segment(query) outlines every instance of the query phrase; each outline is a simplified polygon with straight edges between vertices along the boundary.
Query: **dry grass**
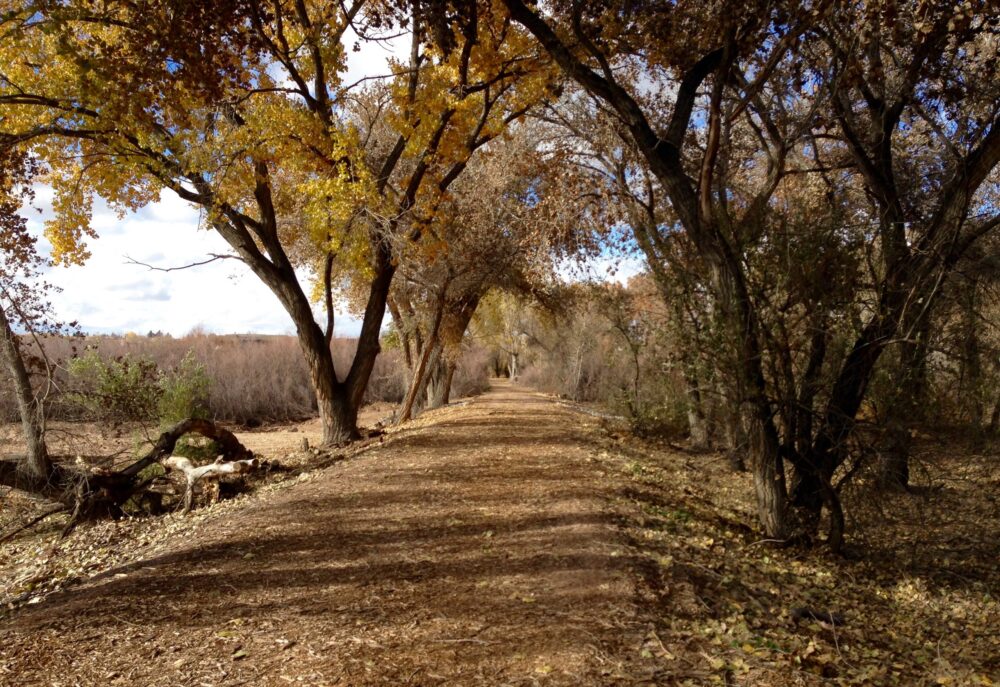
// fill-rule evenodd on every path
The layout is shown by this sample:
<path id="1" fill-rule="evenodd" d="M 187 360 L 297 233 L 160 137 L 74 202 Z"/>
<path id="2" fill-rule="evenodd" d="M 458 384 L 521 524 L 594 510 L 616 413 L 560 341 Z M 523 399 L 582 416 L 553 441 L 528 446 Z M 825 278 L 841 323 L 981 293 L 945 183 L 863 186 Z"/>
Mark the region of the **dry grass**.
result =
<path id="1" fill-rule="evenodd" d="M 65 362 L 90 347 L 105 359 L 125 356 L 149 358 L 162 370 L 174 369 L 189 352 L 203 365 L 211 383 L 207 403 L 209 414 L 213 419 L 250 426 L 303 420 L 315 414 L 316 406 L 308 372 L 297 340 L 292 336 L 192 334 L 181 338 L 165 336 L 91 336 L 83 338 L 54 338 L 46 341 L 46 353 L 52 360 Z M 402 400 L 409 377 L 399 350 L 387 350 L 378 356 L 365 396 L 366 403 L 397 403 Z M 460 360 L 453 387 L 455 397 L 478 393 L 487 387 L 487 356 L 481 348 L 469 347 Z M 334 361 L 341 378 L 349 370 L 356 346 L 355 339 L 337 338 L 332 343 Z M 17 421 L 14 399 L 8 389 L 0 388 L 0 419 L 10 422 Z M 60 403 L 56 396 L 49 415 L 57 420 L 78 419 L 80 409 L 72 404 Z M 65 389 L 72 386 L 64 370 L 60 369 L 57 376 L 58 386 Z"/>

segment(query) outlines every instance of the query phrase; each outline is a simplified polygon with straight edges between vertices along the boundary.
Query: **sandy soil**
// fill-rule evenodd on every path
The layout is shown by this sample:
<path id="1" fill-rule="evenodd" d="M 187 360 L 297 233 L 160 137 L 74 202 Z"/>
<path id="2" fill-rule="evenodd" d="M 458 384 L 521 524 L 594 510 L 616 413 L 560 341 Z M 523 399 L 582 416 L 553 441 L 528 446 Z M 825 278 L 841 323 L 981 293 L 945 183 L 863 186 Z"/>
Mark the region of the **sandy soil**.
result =
<path id="1" fill-rule="evenodd" d="M 607 496 L 618 475 L 606 473 L 595 456 L 596 419 L 573 412 L 550 397 L 502 384 L 469 403 L 430 413 L 376 447 L 318 473 L 306 482 L 264 495 L 170 543 L 160 554 L 110 571 L 19 612 L 0 624 L 0 683 L 14 685 L 535 685 L 602 685 L 643 683 L 651 671 L 639 650 L 648 625 L 638 607 L 634 567 Z M 295 450 L 309 430 L 297 427 L 280 438 L 254 433 L 240 437 L 256 450 Z"/>

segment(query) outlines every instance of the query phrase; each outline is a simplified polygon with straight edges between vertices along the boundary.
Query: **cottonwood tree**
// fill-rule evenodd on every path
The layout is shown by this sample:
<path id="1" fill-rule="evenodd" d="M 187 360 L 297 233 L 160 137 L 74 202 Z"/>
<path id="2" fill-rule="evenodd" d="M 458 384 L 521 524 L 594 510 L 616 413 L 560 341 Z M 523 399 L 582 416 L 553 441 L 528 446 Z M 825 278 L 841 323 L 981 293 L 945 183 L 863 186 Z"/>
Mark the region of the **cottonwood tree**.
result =
<path id="1" fill-rule="evenodd" d="M 36 168 L 26 154 L 8 147 L 0 149 L 0 352 L 11 381 L 22 428 L 26 451 L 23 457 L 13 463 L 4 462 L 0 480 L 7 484 L 21 480 L 27 487 L 36 487 L 49 479 L 52 467 L 45 439 L 45 398 L 49 388 L 36 389 L 32 382 L 28 361 L 34 358 L 23 337 L 34 337 L 54 328 L 45 296 L 49 287 L 38 279 L 46 261 L 38 254 L 36 238 L 29 233 L 26 219 L 19 213 L 31 198 L 31 184 Z M 51 384 L 51 374 L 47 374 L 45 381 Z"/>
<path id="2" fill-rule="evenodd" d="M 30 233 L 23 212 L 32 198 L 32 184 L 38 171 L 37 163 L 25 153 L 9 147 L 0 147 L 0 357 L 10 375 L 23 430 L 25 454 L 16 458 L 0 460 L 0 483 L 32 494 L 55 504 L 44 516 L 63 510 L 73 511 L 70 526 L 83 517 L 120 514 L 123 504 L 134 494 L 148 485 L 139 477 L 143 468 L 169 455 L 179 438 L 191 432 L 200 433 L 218 441 L 226 456 L 239 459 L 249 454 L 230 433 L 205 420 L 184 420 L 164 432 L 146 456 L 121 470 L 94 473 L 51 456 L 45 440 L 46 401 L 53 387 L 53 366 L 46 357 L 42 337 L 56 333 L 65 334 L 74 324 L 64 326 L 54 320 L 47 296 L 53 288 L 41 279 L 49 261 L 38 253 L 36 237 Z M 219 461 L 211 470 L 248 469 L 249 463 L 224 462 Z M 41 369 L 41 384 L 32 383 L 32 366 Z"/>
<path id="3" fill-rule="evenodd" d="M 582 250 L 586 239 L 578 229 L 579 214 L 567 211 L 583 207 L 567 205 L 563 194 L 567 189 L 563 157 L 543 148 L 536 126 L 521 124 L 471 162 L 468 174 L 455 186 L 427 229 L 430 240 L 414 246 L 401 265 L 401 278 L 396 284 L 389 304 L 402 336 L 404 355 L 413 372 L 412 385 L 398 417 L 403 421 L 411 414 L 413 402 L 427 390 L 427 404 L 432 408 L 445 401 L 462 339 L 483 297 L 494 289 L 546 301 L 557 259 Z"/>
<path id="4" fill-rule="evenodd" d="M 842 540 L 843 517 L 831 480 L 846 455 L 846 441 L 881 349 L 895 336 L 917 284 L 933 285 L 958 248 L 993 227 L 993 216 L 966 227 L 971 202 L 995 166 L 996 102 L 991 79 L 980 78 L 991 68 L 995 40 L 991 20 L 981 4 L 921 3 L 893 5 L 886 17 L 876 4 L 752 5 L 737 13 L 687 4 L 625 12 L 612 3 L 556 3 L 547 15 L 519 0 L 504 0 L 514 18 L 530 30 L 570 77 L 612 110 L 662 186 L 678 219 L 704 262 L 721 313 L 729 323 L 748 426 L 760 518 L 768 535 L 783 539 L 789 532 L 782 440 L 769 393 L 760 316 L 740 256 L 766 229 L 774 195 L 789 170 L 789 153 L 817 148 L 816 139 L 830 134 L 847 149 L 877 202 L 877 251 L 886 262 L 879 286 L 879 304 L 833 379 L 826 405 L 807 451 L 787 455 L 796 469 L 795 502 L 812 513 L 827 504 L 832 514 L 830 542 L 836 549 Z M 896 190 L 893 143 L 907 137 L 909 123 L 923 120 L 929 137 L 941 140 L 939 159 L 948 171 L 912 174 L 913 180 L 933 179 L 931 199 L 908 247 L 908 216 L 888 209 Z M 759 135 L 754 194 L 735 186 L 729 147 L 734 124 L 742 123 Z M 648 81 L 666 73 L 676 86 L 666 97 L 649 94 Z M 840 160 L 822 156 L 817 167 L 839 166 Z M 803 72 L 803 55 L 815 58 Z M 734 202 L 733 190 L 742 192 L 744 200 Z"/>
<path id="5" fill-rule="evenodd" d="M 538 85 L 518 91 L 519 79 L 534 70 L 520 30 L 488 11 L 474 10 L 452 29 L 445 49 L 430 40 L 420 2 L 400 7 L 378 2 L 235 2 L 165 5 L 80 2 L 11 4 L 4 9 L 0 102 L 3 139 L 27 146 L 48 165 L 46 181 L 54 186 L 56 218 L 47 228 L 57 262 L 80 262 L 87 257 L 83 239 L 94 236 L 88 220 L 94 194 L 121 211 L 139 208 L 167 189 L 203 209 L 203 224 L 222 235 L 234 252 L 273 292 L 293 320 L 314 386 L 326 444 L 356 437 L 357 413 L 379 349 L 379 335 L 395 267 L 393 251 L 400 235 L 417 241 L 420 223 L 463 169 L 471 152 L 519 115 L 522 99 L 537 97 Z M 349 88 L 340 80 L 345 68 L 344 37 L 350 26 L 362 37 L 381 27 L 404 25 L 412 33 L 409 63 L 397 65 L 389 106 L 394 135 L 384 154 L 366 157 L 366 141 L 343 115 Z M 336 371 L 330 351 L 333 304 L 328 296 L 325 332 L 315 318 L 307 289 L 300 282 L 295 268 L 311 267 L 329 284 L 336 259 L 354 258 L 348 267 L 366 274 L 367 292 L 357 351 L 349 370 Z M 356 228 L 354 218 L 361 213 L 380 219 Z"/>
<path id="6" fill-rule="evenodd" d="M 830 477 L 847 458 L 846 443 L 882 352 L 901 337 L 902 385 L 912 384 L 921 359 L 920 333 L 940 291 L 939 287 L 962 255 L 981 239 L 1000 227 L 1000 217 L 987 195 L 997 182 L 996 170 L 1000 159 L 1000 88 L 997 83 L 999 18 L 988 11 L 989 3 L 966 1 L 839 5 L 817 32 L 822 40 L 808 54 L 830 68 L 824 86 L 832 97 L 831 127 L 852 156 L 873 205 L 881 275 L 876 287 L 877 301 L 836 378 L 809 458 L 820 480 Z M 886 468 L 894 482 L 906 484 L 909 425 L 899 423 L 895 450 Z M 797 485 L 796 500 L 815 507 L 821 487 L 811 478 Z M 900 398 L 891 414 L 898 418 L 915 410 L 913 396 Z"/>
<path id="7" fill-rule="evenodd" d="M 689 434 L 693 447 L 707 447 L 710 436 L 717 433 L 707 412 L 706 396 L 718 390 L 713 389 L 717 376 L 720 384 L 727 378 L 715 375 L 713 371 L 726 367 L 718 363 L 719 352 L 710 331 L 714 323 L 697 256 L 684 232 L 676 229 L 676 219 L 658 182 L 633 144 L 629 142 L 614 114 L 599 99 L 570 89 L 560 100 L 550 105 L 540 116 L 551 128 L 550 142 L 589 180 L 591 191 L 601 199 L 595 206 L 604 225 L 620 227 L 645 259 L 653 283 L 664 305 L 673 315 L 662 323 L 667 325 L 675 342 L 672 355 L 681 370 L 687 387 Z M 726 439 L 735 466 L 737 453 L 745 448 L 739 413 L 731 412 L 727 414 Z"/>
<path id="8" fill-rule="evenodd" d="M 504 0 L 513 18 L 532 32 L 569 77 L 611 108 L 669 199 L 674 213 L 703 260 L 734 354 L 739 397 L 747 426 L 760 520 L 769 536 L 784 538 L 789 530 L 785 497 L 785 479 L 778 436 L 762 367 L 759 319 L 752 302 L 740 257 L 741 246 L 758 236 L 768 204 L 787 169 L 786 158 L 809 130 L 811 103 L 792 109 L 783 107 L 776 93 L 786 94 L 797 73 L 791 50 L 814 20 L 809 7 L 793 12 L 768 4 L 742 6 L 740 14 L 712 6 L 649 7 L 627 12 L 613 3 L 558 3 L 549 17 L 519 0 Z M 751 176 L 739 202 L 733 202 L 725 163 L 731 125 L 738 121 L 759 137 L 755 160 L 759 173 Z M 651 94 L 637 74 L 665 86 L 660 94 Z M 701 141 L 692 134 L 704 120 Z M 704 100 L 699 94 L 706 81 L 710 87 Z M 702 109 L 699 119 L 691 117 L 697 104 Z"/>

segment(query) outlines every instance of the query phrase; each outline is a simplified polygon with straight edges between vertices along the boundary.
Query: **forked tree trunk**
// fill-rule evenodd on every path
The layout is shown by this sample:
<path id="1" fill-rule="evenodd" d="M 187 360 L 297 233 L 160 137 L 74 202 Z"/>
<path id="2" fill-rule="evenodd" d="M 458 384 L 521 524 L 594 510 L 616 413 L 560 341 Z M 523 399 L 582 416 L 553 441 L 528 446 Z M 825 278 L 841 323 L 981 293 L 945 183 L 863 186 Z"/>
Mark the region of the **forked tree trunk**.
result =
<path id="1" fill-rule="evenodd" d="M 343 444 L 358 438 L 357 418 L 380 347 L 380 331 L 386 308 L 388 293 L 395 270 L 388 253 L 380 252 L 377 258 L 375 276 L 372 281 L 356 352 L 350 369 L 343 381 L 338 380 L 329 341 L 315 320 L 310 304 L 295 282 L 281 282 L 274 284 L 265 280 L 282 302 L 296 326 L 298 340 L 305 359 L 316 398 L 318 411 L 323 429 L 323 445 L 330 446 Z"/>
<path id="2" fill-rule="evenodd" d="M 311 336 L 304 336 L 300 329 L 299 340 L 308 369 L 315 396 L 323 433 L 322 445 L 336 445 L 350 441 L 358 436 L 356 422 L 358 409 L 353 407 L 345 387 L 337 381 L 330 349 L 318 327 L 313 321 L 305 325 L 315 329 Z"/>
<path id="3" fill-rule="evenodd" d="M 317 405 L 323 431 L 322 446 L 335 446 L 344 444 L 359 438 L 360 434 L 357 425 L 357 421 L 360 405 L 353 403 L 347 389 L 342 385 L 337 385 L 331 389 L 327 389 L 317 386 Z"/>
<path id="4" fill-rule="evenodd" d="M 20 472 L 33 479 L 47 479 L 51 472 L 52 467 L 44 437 L 42 409 L 33 389 L 21 352 L 20 345 L 4 309 L 0 306 L 0 350 L 12 380 L 26 447 L 26 453 L 19 467 Z"/>
<path id="5" fill-rule="evenodd" d="M 441 407 L 449 403 L 452 384 L 457 363 L 455 359 L 458 354 L 458 347 L 462 340 L 480 301 L 480 294 L 469 294 L 447 302 L 441 325 L 439 338 L 440 342 L 432 368 L 433 374 L 429 376 L 427 391 L 427 408 L 432 409 Z"/>

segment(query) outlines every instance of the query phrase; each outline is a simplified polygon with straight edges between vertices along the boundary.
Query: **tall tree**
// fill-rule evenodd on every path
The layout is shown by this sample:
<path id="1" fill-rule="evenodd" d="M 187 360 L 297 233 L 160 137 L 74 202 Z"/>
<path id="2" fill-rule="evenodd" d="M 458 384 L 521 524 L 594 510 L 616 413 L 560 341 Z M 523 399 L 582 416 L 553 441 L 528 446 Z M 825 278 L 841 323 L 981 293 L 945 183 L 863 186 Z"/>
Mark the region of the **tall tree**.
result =
<path id="1" fill-rule="evenodd" d="M 26 154 L 5 146 L 0 149 L 0 354 L 12 384 L 27 451 L 16 467 L 28 484 L 45 482 L 51 474 L 52 465 L 45 440 L 45 387 L 37 389 L 32 383 L 28 360 L 33 357 L 27 349 L 23 337 L 36 337 L 53 328 L 45 295 L 49 287 L 38 279 L 45 262 L 36 249 L 36 239 L 28 232 L 26 220 L 20 213 L 24 204 L 31 199 L 31 182 L 36 169 Z M 51 371 L 46 361 L 46 380 L 51 383 Z"/>
<path id="2" fill-rule="evenodd" d="M 837 375 L 810 457 L 821 479 L 830 477 L 846 458 L 846 442 L 881 353 L 898 337 L 902 336 L 904 379 L 915 384 L 914 369 L 920 365 L 920 332 L 940 292 L 939 286 L 963 254 L 977 241 L 1000 226 L 1000 215 L 980 194 L 1000 163 L 1000 89 L 997 84 L 998 21 L 985 2 L 909 2 L 883 6 L 873 2 L 839 6 L 818 31 L 826 51 L 812 55 L 831 67 L 826 85 L 831 94 L 833 119 L 873 202 L 882 272 L 877 287 L 877 303 Z M 815 507 L 820 486 L 808 477 L 797 485 L 797 502 Z M 896 482 L 906 484 L 907 438 L 901 435 L 893 468 Z M 913 407 L 908 397 L 899 399 L 896 414 Z"/>
<path id="3" fill-rule="evenodd" d="M 880 354 L 914 313 L 926 310 L 936 284 L 964 249 L 998 223 L 985 205 L 973 210 L 978 191 L 996 167 L 998 128 L 994 80 L 995 24 L 982 3 L 909 3 L 905 4 L 769 3 L 742 7 L 742 14 L 691 3 L 639 7 L 612 2 L 552 4 L 547 13 L 520 0 L 504 0 L 514 19 L 530 30 L 567 75 L 609 108 L 663 190 L 678 221 L 697 251 L 731 344 L 739 400 L 748 432 L 760 518 L 768 535 L 783 538 L 790 532 L 783 463 L 787 457 L 796 468 L 795 503 L 814 515 L 825 504 L 833 514 L 830 542 L 836 548 L 842 539 L 843 515 L 831 479 L 846 456 L 846 443 Z M 762 304 L 753 289 L 746 261 L 771 240 L 767 229 L 783 212 L 775 196 L 794 169 L 789 156 L 816 157 L 817 175 L 841 166 L 847 151 L 876 205 L 866 216 L 877 218 L 872 251 L 884 262 L 877 281 L 878 302 L 824 393 L 817 394 L 815 373 L 801 387 L 807 398 L 828 400 L 819 422 L 799 424 L 812 430 L 811 440 L 791 424 L 776 425 L 773 382 L 791 367 L 768 360 L 768 352 L 785 349 L 762 322 Z M 908 211 L 898 179 L 904 157 L 912 167 L 920 212 Z M 896 154 L 899 143 L 934 140 L 922 156 Z M 736 138 L 740 125 L 757 138 L 756 155 Z M 812 345 L 822 366 L 825 334 Z M 799 448 L 782 434 L 799 433 Z M 669 85 L 657 94 L 649 84 Z"/>
<path id="4" fill-rule="evenodd" d="M 544 148 L 538 127 L 527 121 L 511 129 L 503 140 L 498 141 L 470 163 L 468 174 L 455 184 L 447 200 L 438 206 L 434 222 L 427 226 L 427 240 L 405 253 L 391 299 L 392 313 L 402 335 L 404 354 L 413 372 L 410 390 L 398 419 L 407 420 L 417 402 L 427 390 L 427 403 L 432 407 L 445 400 L 462 339 L 482 299 L 493 289 L 544 299 L 551 281 L 555 260 L 578 249 L 587 239 L 575 221 L 582 206 L 565 203 L 566 177 L 562 155 Z"/>
<path id="5" fill-rule="evenodd" d="M 4 13 L 0 85 L 1 137 L 28 147 L 49 166 L 46 181 L 56 188 L 56 219 L 46 228 L 59 262 L 85 260 L 92 195 L 98 195 L 122 211 L 149 203 L 165 189 L 204 209 L 204 224 L 219 233 L 243 262 L 271 289 L 292 319 L 311 375 L 327 444 L 355 437 L 357 413 L 374 364 L 400 236 L 417 241 L 419 220 L 462 172 L 471 152 L 520 114 L 522 101 L 543 92 L 535 81 L 524 93 L 515 88 L 523 75 L 532 73 L 531 46 L 489 12 L 475 12 L 453 31 L 447 51 L 431 43 L 419 2 L 404 6 L 405 14 L 386 2 L 245 2 L 202 4 L 80 2 L 11 4 Z M 375 25 L 407 24 L 414 42 L 408 65 L 399 65 L 391 102 L 395 135 L 382 156 L 368 157 L 358 129 L 343 117 L 350 89 L 340 81 L 345 67 L 344 35 L 352 25 L 363 36 Z M 351 368 L 338 374 L 331 355 L 332 304 L 329 298 L 326 331 L 315 319 L 310 299 L 295 270 L 312 266 L 323 279 L 354 227 L 354 217 L 362 212 L 380 220 L 365 223 L 351 267 L 368 276 L 362 328 Z"/>
<path id="6" fill-rule="evenodd" d="M 760 520 L 771 537 L 787 536 L 785 481 L 778 436 L 764 378 L 758 316 L 750 297 L 740 254 L 740 243 L 758 235 L 769 201 L 786 170 L 786 157 L 808 125 L 808 117 L 779 108 L 773 99 L 765 103 L 766 85 L 777 74 L 789 82 L 795 75 L 788 54 L 811 21 L 810 12 L 784 13 L 766 4 L 749 6 L 738 16 L 713 6 L 695 7 L 685 2 L 671 9 L 651 7 L 633 13 L 607 4 L 560 3 L 550 19 L 520 0 L 504 0 L 513 18 L 532 32 L 566 74 L 613 111 L 670 200 L 674 213 L 704 262 L 732 343 L 739 400 L 746 419 Z M 760 136 L 761 174 L 740 206 L 729 202 L 733 187 L 726 184 L 722 161 L 729 125 L 742 116 Z M 635 72 L 643 69 L 656 81 L 677 79 L 672 103 L 662 96 L 646 97 Z M 697 122 L 692 118 L 702 85 L 711 77 L 711 85 L 705 104 L 704 148 L 690 135 Z M 716 31 L 703 30 L 712 23 Z"/>

